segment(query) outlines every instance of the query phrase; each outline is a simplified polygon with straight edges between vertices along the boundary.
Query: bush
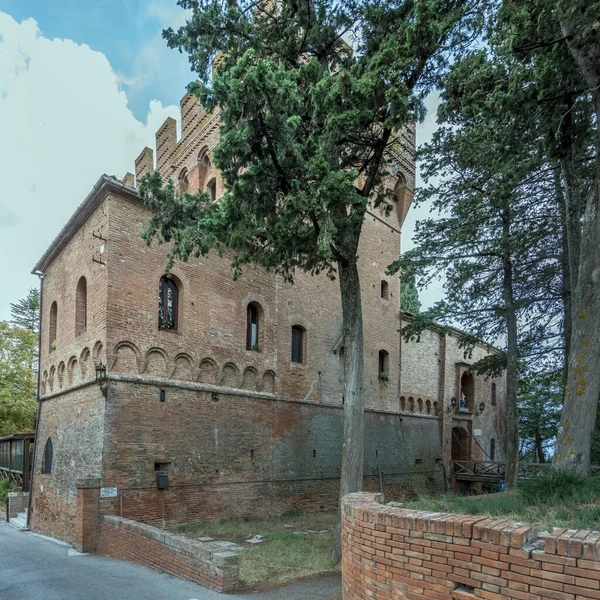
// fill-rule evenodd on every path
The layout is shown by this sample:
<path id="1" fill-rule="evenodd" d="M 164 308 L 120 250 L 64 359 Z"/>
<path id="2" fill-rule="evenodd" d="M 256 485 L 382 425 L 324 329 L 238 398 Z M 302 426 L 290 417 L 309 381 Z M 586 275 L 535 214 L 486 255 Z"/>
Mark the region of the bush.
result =
<path id="1" fill-rule="evenodd" d="M 529 504 L 554 504 L 569 501 L 589 502 L 600 496 L 600 477 L 587 478 L 578 474 L 563 470 L 553 470 L 549 472 L 535 476 L 520 483 L 520 492 L 524 500 Z"/>
<path id="2" fill-rule="evenodd" d="M 7 502 L 8 494 L 18 488 L 13 484 L 8 481 L 8 480 L 0 478 L 0 505 L 6 506 Z"/>

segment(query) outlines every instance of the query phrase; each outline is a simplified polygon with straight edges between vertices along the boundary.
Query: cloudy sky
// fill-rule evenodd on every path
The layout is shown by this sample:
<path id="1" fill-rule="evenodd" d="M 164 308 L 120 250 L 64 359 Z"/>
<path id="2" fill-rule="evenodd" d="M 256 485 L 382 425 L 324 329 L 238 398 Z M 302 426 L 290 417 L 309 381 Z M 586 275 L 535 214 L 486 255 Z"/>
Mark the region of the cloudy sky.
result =
<path id="1" fill-rule="evenodd" d="M 184 56 L 167 48 L 161 34 L 162 28 L 182 24 L 186 13 L 176 5 L 176 0 L 104 0 L 97 2 L 73 0 L 0 0 L 0 174 L 2 183 L 0 201 L 0 320 L 10 318 L 10 304 L 25 296 L 29 288 L 38 285 L 38 279 L 29 273 L 34 265 L 102 173 L 121 176 L 132 170 L 134 160 L 144 146 L 154 147 L 154 133 L 168 115 L 179 119 L 178 103 L 193 75 Z M 435 125 L 435 116 L 431 111 L 427 121 L 417 129 L 419 142 L 427 139 Z M 416 214 L 412 210 L 405 226 L 402 245 L 409 247 Z M 421 295 L 425 305 L 440 294 L 436 289 Z"/>

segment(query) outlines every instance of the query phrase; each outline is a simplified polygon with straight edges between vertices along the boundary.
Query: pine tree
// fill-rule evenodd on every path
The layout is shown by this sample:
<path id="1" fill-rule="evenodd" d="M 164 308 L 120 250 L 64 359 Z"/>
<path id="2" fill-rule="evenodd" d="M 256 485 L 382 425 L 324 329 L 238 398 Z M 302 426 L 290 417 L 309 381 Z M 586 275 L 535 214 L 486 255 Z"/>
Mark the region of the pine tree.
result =
<path id="1" fill-rule="evenodd" d="M 35 288 L 31 288 L 26 297 L 21 299 L 15 303 L 11 303 L 11 318 L 10 323 L 22 328 L 27 329 L 35 333 L 39 333 L 40 305 L 40 296 L 39 289 Z"/>
<path id="2" fill-rule="evenodd" d="M 213 206 L 205 194 L 178 194 L 156 174 L 145 179 L 139 191 L 155 214 L 145 234 L 148 242 L 156 235 L 173 244 L 172 257 L 184 259 L 207 252 L 212 248 L 228 249 L 233 255 L 234 273 L 250 262 L 258 263 L 291 281 L 297 268 L 313 275 L 322 272 L 339 279 L 342 305 L 346 373 L 343 448 L 340 496 L 363 488 L 363 450 L 364 363 L 361 294 L 356 258 L 362 225 L 368 206 L 394 207 L 394 179 L 390 166 L 390 150 L 403 151 L 400 132 L 424 113 L 423 99 L 440 72 L 473 40 L 473 29 L 480 27 L 483 17 L 475 0 L 338 1 L 321 0 L 299 3 L 294 0 L 219 2 L 211 0 L 178 0 L 181 6 L 192 11 L 191 19 L 176 32 L 168 29 L 164 34 L 170 46 L 186 52 L 202 83 L 189 86 L 208 110 L 220 110 L 221 136 L 213 157 L 225 180 L 226 194 Z M 339 561 L 341 544 L 337 535 L 335 558 Z M 214 56 L 220 57 L 213 74 Z"/>

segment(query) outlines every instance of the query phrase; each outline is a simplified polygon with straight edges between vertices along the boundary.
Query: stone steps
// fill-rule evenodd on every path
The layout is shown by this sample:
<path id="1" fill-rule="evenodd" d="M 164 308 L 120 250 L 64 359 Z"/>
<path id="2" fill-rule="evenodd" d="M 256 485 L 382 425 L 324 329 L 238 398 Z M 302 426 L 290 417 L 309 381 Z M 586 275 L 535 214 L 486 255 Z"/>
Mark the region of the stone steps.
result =
<path id="1" fill-rule="evenodd" d="M 21 530 L 27 530 L 27 509 L 23 512 L 19 513 L 17 517 L 10 518 L 9 524 L 15 528 Z"/>

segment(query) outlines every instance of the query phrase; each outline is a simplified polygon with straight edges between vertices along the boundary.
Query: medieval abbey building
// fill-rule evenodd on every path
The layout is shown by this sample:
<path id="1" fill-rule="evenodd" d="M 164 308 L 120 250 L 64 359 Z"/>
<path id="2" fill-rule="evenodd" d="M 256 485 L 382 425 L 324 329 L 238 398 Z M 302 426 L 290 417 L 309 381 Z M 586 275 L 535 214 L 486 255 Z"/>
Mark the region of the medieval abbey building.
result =
<path id="1" fill-rule="evenodd" d="M 156 152 L 146 147 L 135 162 L 135 177 L 128 173 L 122 181 L 102 175 L 34 268 L 43 275 L 40 406 L 30 520 L 31 529 L 71 542 L 85 525 L 77 518 L 84 498 L 92 498 L 97 515 L 112 514 L 159 526 L 234 516 L 280 514 L 293 509 L 320 510 L 337 505 L 342 439 L 344 355 L 339 284 L 324 277 L 299 274 L 293 286 L 263 269 L 250 267 L 234 283 L 229 261 L 214 254 L 175 265 L 169 278 L 165 276 L 166 248 L 158 244 L 147 246 L 140 236 L 150 216 L 135 190 L 142 176 L 155 169 L 183 190 L 207 190 L 217 202 L 224 185 L 211 157 L 219 137 L 219 113 L 206 114 L 193 96 L 186 94 L 181 102 L 181 137 L 175 120 L 168 118 L 156 135 Z M 451 331 L 425 330 L 419 342 L 402 342 L 399 331 L 406 316 L 399 311 L 399 278 L 386 275 L 386 267 L 399 256 L 401 230 L 414 190 L 414 128 L 404 131 L 403 150 L 392 151 L 397 203 L 390 215 L 375 208 L 366 214 L 359 253 L 364 318 L 366 411 L 365 488 L 385 487 L 443 487 L 443 466 L 455 461 L 503 457 L 505 380 L 469 375 L 468 364 L 495 350 L 481 344 L 467 362 Z"/>

